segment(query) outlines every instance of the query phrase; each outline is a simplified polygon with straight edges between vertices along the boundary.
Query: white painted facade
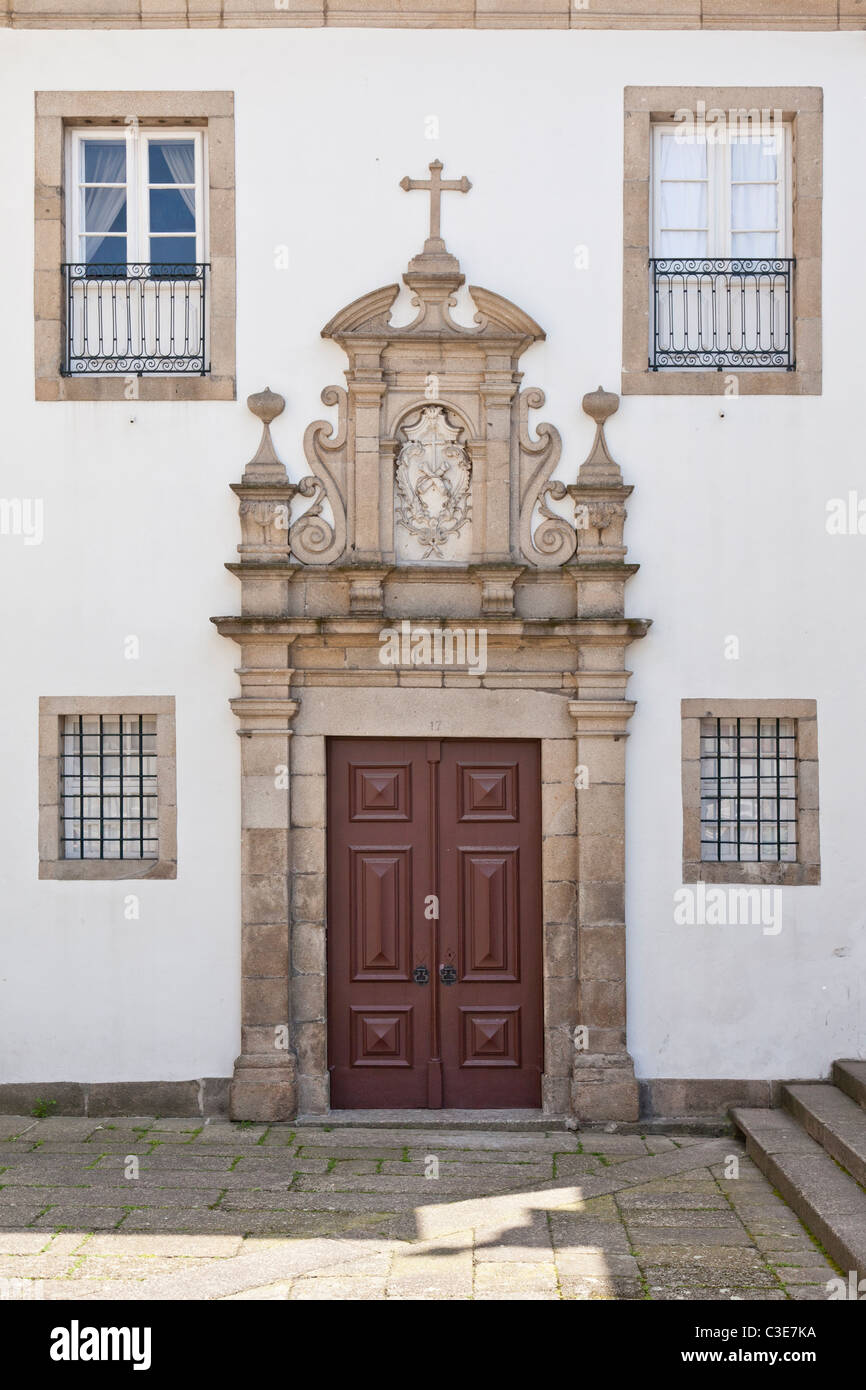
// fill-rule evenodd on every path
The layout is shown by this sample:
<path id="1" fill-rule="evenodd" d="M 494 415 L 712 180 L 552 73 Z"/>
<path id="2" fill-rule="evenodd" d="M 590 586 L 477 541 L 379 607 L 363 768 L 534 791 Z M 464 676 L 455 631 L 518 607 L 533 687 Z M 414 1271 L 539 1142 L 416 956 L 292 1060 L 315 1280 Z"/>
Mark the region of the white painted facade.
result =
<path id="1" fill-rule="evenodd" d="M 239 584 L 224 568 L 240 538 L 231 491 L 260 433 L 243 400 L 267 384 L 288 402 L 272 433 L 292 479 L 303 476 L 302 430 L 323 413 L 319 391 L 342 380 L 343 354 L 319 330 L 343 304 L 398 278 L 426 235 L 427 199 L 397 186 L 441 157 L 448 177 L 470 176 L 472 193 L 444 199 L 443 234 L 468 278 L 521 305 L 548 333 L 524 358 L 525 381 L 547 393 L 542 416 L 563 432 L 561 476 L 571 481 L 593 438 L 579 398 L 599 383 L 618 391 L 621 370 L 623 85 L 821 86 L 824 92 L 823 395 L 819 397 L 625 397 L 606 434 L 627 482 L 634 484 L 625 538 L 640 572 L 627 587 L 627 614 L 654 620 L 649 635 L 630 649 L 632 719 L 627 792 L 629 1046 L 639 1077 L 817 1078 L 835 1057 L 866 1055 L 866 913 L 863 902 L 866 759 L 860 737 L 866 657 L 866 537 L 826 533 L 827 500 L 866 490 L 863 444 L 866 170 L 860 153 L 866 37 L 859 34 L 278 30 L 273 31 L 5 31 L 0 35 L 4 289 L 0 351 L 3 409 L 2 497 L 44 500 L 44 543 L 0 535 L 4 668 L 0 753 L 0 1082 L 179 1079 L 230 1076 L 240 1036 L 239 748 L 228 700 L 237 693 L 236 650 L 208 620 L 239 611 Z M 36 403 L 33 398 L 33 92 L 70 89 L 230 90 L 235 93 L 237 204 L 237 402 Z M 681 698 L 816 698 L 821 790 L 821 886 L 782 889 L 783 929 L 675 925 L 674 896 L 682 878 Z M 178 872 L 176 881 L 52 882 L 37 879 L 37 709 L 40 695 L 173 695 L 177 698 Z M 140 637 L 140 659 L 124 659 L 127 636 Z M 139 920 L 124 917 L 128 894 L 140 896 Z M 739 637 L 740 659 L 725 659 L 727 636 Z M 589 268 L 575 269 L 575 247 L 588 248 Z M 438 117 L 439 139 L 426 139 L 427 116 Z"/>

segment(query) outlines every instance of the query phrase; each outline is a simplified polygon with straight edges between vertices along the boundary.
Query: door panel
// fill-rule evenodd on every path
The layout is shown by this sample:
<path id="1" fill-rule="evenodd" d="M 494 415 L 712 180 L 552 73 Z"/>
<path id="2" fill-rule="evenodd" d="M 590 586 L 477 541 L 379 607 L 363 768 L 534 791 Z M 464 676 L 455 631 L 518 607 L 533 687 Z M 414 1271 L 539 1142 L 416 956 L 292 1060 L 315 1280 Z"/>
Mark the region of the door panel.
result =
<path id="1" fill-rule="evenodd" d="M 336 1108 L 440 1107 L 495 1108 L 538 1107 L 541 1102 L 542 1031 L 540 868 L 540 746 L 527 742 L 334 739 L 328 745 L 328 972 L 331 1103 Z M 439 897 L 439 920 L 430 911 L 431 894 Z"/>
<path id="2" fill-rule="evenodd" d="M 431 966 L 429 922 L 423 916 L 424 887 L 429 873 L 427 790 L 428 770 L 422 741 L 330 740 L 328 747 L 328 943 L 329 1053 L 333 1108 L 427 1107 L 427 1070 L 431 990 L 413 981 L 413 969 L 421 962 Z"/>
<path id="3" fill-rule="evenodd" d="M 543 1057 L 542 1020 L 540 873 L 540 751 L 537 743 L 523 742 L 443 741 L 440 771 L 440 963 L 457 969 L 455 982 L 440 986 L 444 1106 L 473 1108 L 540 1107 Z"/>

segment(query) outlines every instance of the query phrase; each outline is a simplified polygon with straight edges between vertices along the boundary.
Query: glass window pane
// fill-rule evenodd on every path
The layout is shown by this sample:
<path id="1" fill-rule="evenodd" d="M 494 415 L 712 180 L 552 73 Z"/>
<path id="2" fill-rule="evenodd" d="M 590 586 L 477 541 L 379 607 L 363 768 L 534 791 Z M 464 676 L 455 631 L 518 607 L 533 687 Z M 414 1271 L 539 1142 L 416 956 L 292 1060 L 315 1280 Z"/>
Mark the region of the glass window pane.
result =
<path id="1" fill-rule="evenodd" d="M 733 181 L 742 180 L 756 181 L 777 179 L 777 153 L 775 140 L 759 140 L 731 141 L 731 176 Z"/>
<path id="2" fill-rule="evenodd" d="M 84 261 L 89 266 L 101 265 L 118 266 L 125 266 L 127 262 L 127 240 L 125 236 L 114 236 L 110 237 L 96 236 L 87 236 L 82 239 L 84 246 Z"/>
<path id="3" fill-rule="evenodd" d="M 127 229 L 127 203 L 125 190 L 113 188 L 89 188 L 85 190 L 84 229 L 87 233 L 125 233 Z"/>
<path id="4" fill-rule="evenodd" d="M 665 229 L 687 228 L 685 229 L 707 228 L 707 185 L 703 183 L 678 183 L 662 182 L 660 192 L 659 225 Z"/>
<path id="5" fill-rule="evenodd" d="M 148 144 L 149 154 L 149 184 L 192 184 L 195 178 L 195 151 L 194 142 L 190 140 L 170 140 L 162 141 L 150 140 Z"/>
<path id="6" fill-rule="evenodd" d="M 696 139 L 688 140 L 683 138 L 685 131 L 668 134 L 662 134 L 659 139 L 659 168 L 658 173 L 660 178 L 701 179 L 707 176 L 707 149 L 705 141 Z"/>
<path id="7" fill-rule="evenodd" d="M 126 140 L 89 140 L 84 140 L 84 183 L 126 183 Z"/>
<path id="8" fill-rule="evenodd" d="M 777 198 L 775 185 L 762 184 L 750 185 L 741 184 L 732 186 L 732 229 L 775 229 L 778 223 L 777 210 Z"/>
<path id="9" fill-rule="evenodd" d="M 733 232 L 731 242 L 732 257 L 736 259 L 745 259 L 765 257 L 774 257 L 780 254 L 778 244 L 778 234 L 774 232 Z M 776 287 L 778 296 L 784 292 L 780 282 Z"/>
<path id="10" fill-rule="evenodd" d="M 168 237 L 150 237 L 150 261 L 152 265 L 165 267 L 178 266 L 186 267 L 196 264 L 196 237 L 168 236 Z"/>
<path id="11" fill-rule="evenodd" d="M 194 190 L 150 189 L 150 224 L 151 232 L 195 232 Z"/>
<path id="12" fill-rule="evenodd" d="M 664 231 L 660 233 L 657 254 L 659 258 L 702 258 L 707 256 L 707 233 L 703 231 Z"/>

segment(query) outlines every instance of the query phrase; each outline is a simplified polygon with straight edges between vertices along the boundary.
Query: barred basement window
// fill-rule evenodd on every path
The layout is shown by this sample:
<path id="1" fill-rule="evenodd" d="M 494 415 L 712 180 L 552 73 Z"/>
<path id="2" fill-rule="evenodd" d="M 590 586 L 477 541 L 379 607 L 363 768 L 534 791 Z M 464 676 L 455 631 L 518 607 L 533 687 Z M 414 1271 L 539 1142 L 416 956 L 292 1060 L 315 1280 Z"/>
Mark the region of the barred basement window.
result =
<path id="1" fill-rule="evenodd" d="M 62 832 L 63 858 L 70 859 L 158 859 L 157 800 L 156 716 L 132 715 L 72 714 L 63 717 L 61 734 L 62 804 Z"/>
<path id="2" fill-rule="evenodd" d="M 758 862 L 797 862 L 797 719 L 776 717 L 704 718 L 700 722 L 701 861 Z"/>

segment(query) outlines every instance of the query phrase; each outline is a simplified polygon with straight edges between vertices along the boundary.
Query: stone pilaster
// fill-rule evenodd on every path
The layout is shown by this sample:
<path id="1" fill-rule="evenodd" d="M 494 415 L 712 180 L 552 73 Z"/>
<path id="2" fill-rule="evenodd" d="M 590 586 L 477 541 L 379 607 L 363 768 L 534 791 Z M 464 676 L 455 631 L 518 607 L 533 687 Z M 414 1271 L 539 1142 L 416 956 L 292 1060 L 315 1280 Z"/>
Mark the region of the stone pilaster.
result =
<path id="1" fill-rule="evenodd" d="M 230 1091 L 230 1115 L 235 1120 L 277 1121 L 291 1119 L 297 1111 L 297 1059 L 291 1047 L 289 986 L 290 968 L 290 764 L 291 722 L 300 706 L 286 697 L 292 672 L 287 668 L 241 667 L 242 689 L 270 687 L 273 693 L 265 697 L 245 693 L 230 704 L 239 721 L 242 755 L 242 1038 Z"/>
<path id="2" fill-rule="evenodd" d="M 290 761 L 291 723 L 299 707 L 290 697 L 289 642 L 241 636 L 240 697 L 231 701 L 241 741 L 242 960 L 241 1047 L 230 1089 L 230 1115 L 235 1120 L 279 1121 L 291 1118 L 297 1111 L 297 1059 L 291 1047 L 289 984 L 290 966 Z M 263 423 L 259 450 L 246 466 L 242 483 L 233 488 L 239 497 L 243 540 L 239 547 L 241 571 L 249 570 L 251 577 L 244 587 L 247 604 L 265 610 L 282 599 L 282 586 L 256 574 L 257 565 L 288 562 L 289 511 L 295 491 L 273 447 L 269 426 L 285 407 L 283 398 L 267 389 L 248 398 L 249 408 Z"/>
<path id="3" fill-rule="evenodd" d="M 569 712 L 576 722 L 578 852 L 578 1010 L 571 1107 L 580 1121 L 638 1119 L 638 1086 L 626 1044 L 625 811 L 625 767 L 626 727 L 635 707 L 632 701 L 580 699 L 569 702 Z"/>
<path id="4" fill-rule="evenodd" d="M 572 1108 L 579 1120 L 635 1121 L 639 1114 L 638 1087 L 626 1040 L 625 816 L 625 759 L 627 724 L 636 706 L 625 698 L 630 673 L 625 667 L 626 648 L 633 637 L 642 635 L 648 625 L 623 619 L 625 584 L 638 567 L 626 564 L 623 537 L 625 501 L 633 489 L 623 485 L 620 467 L 609 453 L 604 432 L 605 421 L 618 409 L 618 398 L 600 387 L 583 398 L 583 409 L 597 425 L 593 446 L 568 491 L 575 503 L 578 542 L 576 562 L 569 567 L 577 586 L 577 616 L 587 623 L 578 653 L 577 696 L 568 706 L 576 725 L 578 860 L 578 1013 L 572 1084 Z"/>

